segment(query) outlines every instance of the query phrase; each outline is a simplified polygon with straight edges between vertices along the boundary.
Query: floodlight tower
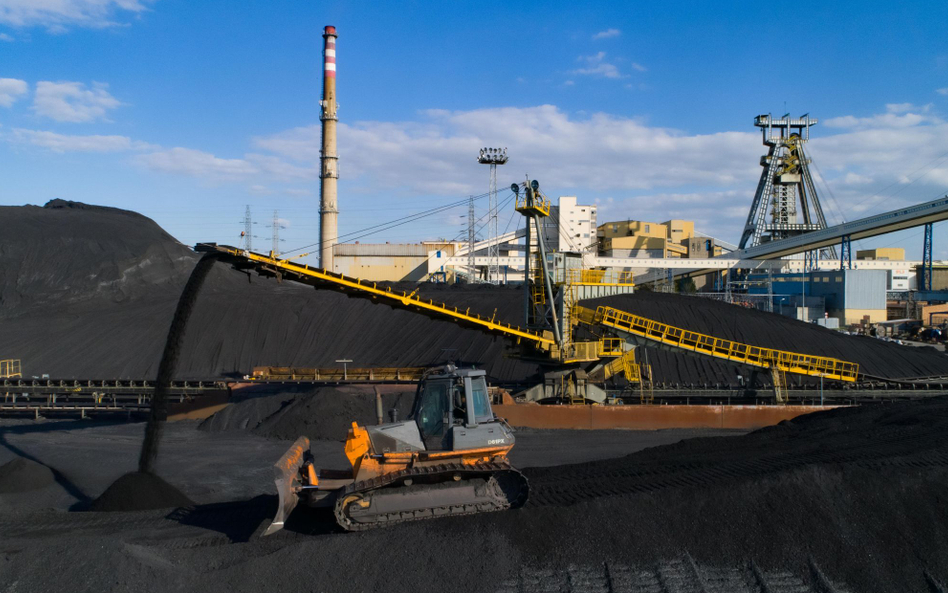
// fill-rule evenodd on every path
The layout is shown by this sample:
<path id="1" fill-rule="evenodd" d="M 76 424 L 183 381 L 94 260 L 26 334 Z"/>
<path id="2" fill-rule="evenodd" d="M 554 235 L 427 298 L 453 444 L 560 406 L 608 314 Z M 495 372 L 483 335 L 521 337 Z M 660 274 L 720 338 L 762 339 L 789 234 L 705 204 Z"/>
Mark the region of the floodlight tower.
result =
<path id="1" fill-rule="evenodd" d="M 499 243 L 497 239 L 499 235 L 498 220 L 497 187 L 496 171 L 498 165 L 503 165 L 508 161 L 507 148 L 485 148 L 480 149 L 478 160 L 480 164 L 490 164 L 489 204 L 488 221 L 488 264 L 487 281 L 499 283 L 500 279 L 499 260 Z"/>

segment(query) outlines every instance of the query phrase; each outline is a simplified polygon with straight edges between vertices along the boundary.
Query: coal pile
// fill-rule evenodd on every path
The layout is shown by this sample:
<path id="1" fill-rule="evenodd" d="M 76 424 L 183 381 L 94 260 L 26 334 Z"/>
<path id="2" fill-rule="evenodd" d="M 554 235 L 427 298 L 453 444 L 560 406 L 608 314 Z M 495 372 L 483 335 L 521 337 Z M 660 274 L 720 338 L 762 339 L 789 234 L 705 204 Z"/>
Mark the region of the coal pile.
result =
<path id="1" fill-rule="evenodd" d="M 0 349 L 16 350 L 27 374 L 69 378 L 154 378 L 177 299 L 198 257 L 149 219 L 128 211 L 55 201 L 44 207 L 0 207 L 0 235 L 11 239 L 0 244 L 0 319 L 4 323 Z M 335 367 L 340 356 L 352 359 L 351 367 L 427 366 L 450 358 L 485 368 L 493 382 L 530 382 L 539 375 L 537 365 L 504 356 L 505 340 L 457 325 L 337 293 L 247 276 L 219 264 L 212 272 L 197 302 L 183 346 L 176 379 L 202 379 L 244 376 L 255 366 Z M 695 297 L 641 292 L 585 302 L 586 306 L 605 304 L 701 332 L 760 345 L 838 358 L 859 363 L 863 373 L 895 379 L 948 374 L 948 357 L 932 350 L 905 347 L 868 338 L 849 336 L 775 315 Z M 706 358 L 646 349 L 657 385 L 736 387 L 751 380 L 749 370 Z M 513 287 L 408 285 L 401 287 L 464 310 L 516 324 L 523 322 L 522 291 Z M 765 372 L 755 377 L 758 387 L 770 384 Z M 794 384 L 813 379 L 787 377 Z"/>
<path id="2" fill-rule="evenodd" d="M 175 487 L 171 485 L 161 478 L 153 474 L 137 472 L 131 472 L 122 476 L 113 483 L 96 499 L 91 504 L 88 510 L 95 512 L 128 512 L 189 506 L 194 503 Z"/>
<path id="3" fill-rule="evenodd" d="M 629 552 L 640 562 L 656 562 L 689 554 L 702 563 L 720 566 L 745 564 L 752 560 L 764 568 L 784 568 L 803 574 L 811 557 L 835 579 L 858 591 L 925 590 L 925 571 L 944 581 L 948 575 L 948 507 L 945 493 L 948 486 L 948 397 L 925 401 L 837 409 L 808 415 L 739 437 L 690 439 L 673 445 L 648 449 L 623 458 L 575 465 L 525 470 L 531 485 L 531 499 L 522 511 L 491 519 L 496 526 L 518 539 L 518 547 L 543 566 L 611 560 L 628 561 Z"/>
<path id="4" fill-rule="evenodd" d="M 72 203 L 52 202 L 45 207 L 0 207 L 0 234 L 10 239 L 0 246 L 0 317 L 4 324 L 0 347 L 16 348 L 26 373 L 64 378 L 154 378 L 176 302 L 198 256 L 148 219 L 132 212 Z M 494 336 L 340 294 L 254 277 L 253 281 L 223 265 L 216 266 L 197 301 L 175 378 L 201 379 L 244 376 L 256 365 L 335 367 L 340 351 L 353 360 L 352 367 L 411 367 L 443 362 L 448 351 L 453 359 L 478 364 L 496 378 L 518 381 L 535 373 L 537 366 L 504 357 L 505 341 Z M 489 314 L 499 307 L 498 319 L 520 310 L 516 305 L 477 288 L 467 297 L 463 288 L 443 290 L 446 300 L 459 307 L 485 302 L 480 310 Z"/>
<path id="5" fill-rule="evenodd" d="M 353 421 L 363 426 L 377 424 L 376 394 L 369 388 L 349 387 L 342 388 L 323 387 L 291 395 L 281 394 L 250 398 L 227 407 L 211 416 L 199 425 L 199 429 L 214 432 L 237 430 L 248 430 L 255 434 L 271 438 L 294 440 L 300 436 L 306 436 L 313 440 L 344 441 Z M 411 410 L 414 392 L 382 392 L 384 421 L 389 422 L 389 410 L 397 409 L 399 418 L 405 418 Z"/>
<path id="6" fill-rule="evenodd" d="M 26 458 L 18 457 L 0 467 L 0 494 L 26 492 L 42 489 L 53 484 L 55 480 L 54 474 L 49 467 Z"/>

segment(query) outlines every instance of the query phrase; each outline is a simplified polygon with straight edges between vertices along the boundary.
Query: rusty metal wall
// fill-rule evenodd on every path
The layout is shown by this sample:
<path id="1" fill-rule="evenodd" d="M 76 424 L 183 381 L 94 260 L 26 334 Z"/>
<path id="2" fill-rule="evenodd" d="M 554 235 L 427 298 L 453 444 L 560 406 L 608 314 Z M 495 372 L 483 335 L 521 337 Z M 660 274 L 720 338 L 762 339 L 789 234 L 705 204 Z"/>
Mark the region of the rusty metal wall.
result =
<path id="1" fill-rule="evenodd" d="M 808 413 L 831 409 L 838 406 L 795 406 L 707 405 L 640 405 L 618 406 L 588 406 L 517 404 L 513 405 L 494 405 L 494 413 L 516 427 L 571 429 L 612 429 L 617 428 L 643 430 L 652 430 L 674 428 L 709 428 L 754 429 L 772 425 Z"/>

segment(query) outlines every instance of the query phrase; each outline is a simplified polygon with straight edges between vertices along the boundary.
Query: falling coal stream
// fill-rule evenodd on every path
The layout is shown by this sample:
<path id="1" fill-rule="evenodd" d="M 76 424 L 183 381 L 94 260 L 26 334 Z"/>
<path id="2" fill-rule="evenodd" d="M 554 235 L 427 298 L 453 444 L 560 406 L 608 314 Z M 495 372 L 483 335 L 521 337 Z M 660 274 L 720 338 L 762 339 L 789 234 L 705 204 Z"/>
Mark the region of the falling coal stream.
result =
<path id="1" fill-rule="evenodd" d="M 155 389 L 152 399 L 150 416 L 146 426 L 146 430 L 139 461 L 139 472 L 152 473 L 154 463 L 157 457 L 162 428 L 167 416 L 167 396 L 178 360 L 180 349 L 194 304 L 206 278 L 220 254 L 214 253 L 206 253 L 193 269 L 181 295 L 169 330 L 159 367 Z"/>

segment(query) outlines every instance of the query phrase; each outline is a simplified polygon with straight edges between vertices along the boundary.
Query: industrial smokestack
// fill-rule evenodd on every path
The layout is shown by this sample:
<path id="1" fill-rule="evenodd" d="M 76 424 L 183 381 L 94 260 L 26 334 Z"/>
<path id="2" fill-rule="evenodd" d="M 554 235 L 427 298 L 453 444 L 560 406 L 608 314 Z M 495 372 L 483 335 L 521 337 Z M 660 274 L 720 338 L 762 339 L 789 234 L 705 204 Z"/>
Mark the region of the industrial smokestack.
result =
<path id="1" fill-rule="evenodd" d="M 324 41 L 323 88 L 321 120 L 322 124 L 320 211 L 320 267 L 333 271 L 333 247 L 337 242 L 338 235 L 337 224 L 338 215 L 337 196 L 338 162 L 336 139 L 337 106 L 336 101 L 336 31 L 334 26 L 326 26 L 323 33 Z"/>

